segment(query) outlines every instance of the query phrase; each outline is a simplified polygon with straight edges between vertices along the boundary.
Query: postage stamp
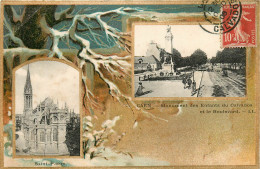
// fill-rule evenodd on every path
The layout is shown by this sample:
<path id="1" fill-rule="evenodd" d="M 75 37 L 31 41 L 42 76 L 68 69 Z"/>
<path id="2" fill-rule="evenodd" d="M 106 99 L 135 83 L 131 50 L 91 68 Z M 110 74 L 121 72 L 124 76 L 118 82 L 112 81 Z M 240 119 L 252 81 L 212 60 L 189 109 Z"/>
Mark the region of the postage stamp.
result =
<path id="1" fill-rule="evenodd" d="M 225 47 L 255 47 L 256 45 L 256 26 L 255 19 L 256 5 L 254 4 L 243 4 L 242 7 L 242 14 L 240 19 L 238 23 L 234 29 L 222 35 L 222 46 Z M 230 7 L 228 6 L 224 6 L 223 10 L 225 14 L 229 14 L 226 12 L 228 11 Z"/>

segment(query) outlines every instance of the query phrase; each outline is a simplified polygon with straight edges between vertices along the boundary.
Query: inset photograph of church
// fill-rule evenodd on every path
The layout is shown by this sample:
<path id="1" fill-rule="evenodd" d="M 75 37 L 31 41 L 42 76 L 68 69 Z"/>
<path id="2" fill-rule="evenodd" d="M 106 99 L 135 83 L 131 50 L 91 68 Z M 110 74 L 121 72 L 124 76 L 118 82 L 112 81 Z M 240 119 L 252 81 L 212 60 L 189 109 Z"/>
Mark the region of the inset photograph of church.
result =
<path id="1" fill-rule="evenodd" d="M 246 97 L 246 48 L 229 48 L 221 49 L 220 44 L 219 35 L 211 34 L 205 31 L 198 25 L 182 25 L 136 24 L 134 28 L 134 76 L 133 97 L 137 98 L 144 97 L 150 98 L 157 97 Z M 206 27 L 212 27 L 212 25 L 202 25 Z"/>
<path id="2" fill-rule="evenodd" d="M 15 129 L 15 152 L 16 156 L 80 156 L 80 110 L 79 71 L 67 64 L 55 61 L 41 61 L 30 63 L 20 68 L 15 71 Z"/>

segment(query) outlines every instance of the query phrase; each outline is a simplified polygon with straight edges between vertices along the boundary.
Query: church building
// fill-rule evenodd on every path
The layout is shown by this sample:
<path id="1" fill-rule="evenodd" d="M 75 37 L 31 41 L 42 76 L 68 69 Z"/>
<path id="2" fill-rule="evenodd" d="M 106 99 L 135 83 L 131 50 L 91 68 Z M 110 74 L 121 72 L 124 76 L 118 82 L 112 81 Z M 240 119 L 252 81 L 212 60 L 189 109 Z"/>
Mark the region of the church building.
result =
<path id="1" fill-rule="evenodd" d="M 66 140 L 66 129 L 67 123 L 70 123 L 72 119 L 79 119 L 77 114 L 76 114 L 67 107 L 66 102 L 64 107 L 60 108 L 57 100 L 56 104 L 49 96 L 42 101 L 33 109 L 33 90 L 30 77 L 30 71 L 28 65 L 26 81 L 24 88 L 24 108 L 23 112 L 20 116 L 16 116 L 16 130 L 18 131 L 20 130 L 23 134 L 25 142 L 25 146 L 28 150 L 27 155 L 69 155 L 68 147 L 65 142 Z M 19 154 L 17 151 L 16 153 L 18 156 Z M 20 145 L 16 145 L 17 148 Z"/>

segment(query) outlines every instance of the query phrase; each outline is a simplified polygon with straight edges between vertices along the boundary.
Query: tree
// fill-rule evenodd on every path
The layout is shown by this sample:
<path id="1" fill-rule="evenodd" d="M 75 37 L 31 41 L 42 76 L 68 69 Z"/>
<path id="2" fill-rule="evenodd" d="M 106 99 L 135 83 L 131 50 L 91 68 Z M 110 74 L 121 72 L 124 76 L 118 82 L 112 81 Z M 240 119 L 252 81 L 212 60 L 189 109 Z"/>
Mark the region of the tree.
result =
<path id="1" fill-rule="evenodd" d="M 66 129 L 66 140 L 65 142 L 68 148 L 70 155 L 71 156 L 76 156 L 80 155 L 80 122 L 78 122 L 76 123 L 71 121 L 71 122 L 67 124 Z"/>
<path id="2" fill-rule="evenodd" d="M 190 57 L 191 62 L 192 66 L 199 66 L 203 64 L 207 63 L 207 56 L 205 52 L 200 49 L 197 49 Z"/>
<path id="3" fill-rule="evenodd" d="M 246 63 L 246 49 L 244 48 L 226 48 L 222 50 L 224 51 L 219 51 L 216 53 L 216 57 L 211 59 L 211 62 L 218 63 L 222 63 L 228 64 L 229 68 L 237 69 L 237 66 L 238 64 L 241 65 L 240 67 L 245 65 Z"/>
<path id="4" fill-rule="evenodd" d="M 210 60 L 210 63 L 213 65 L 217 63 L 216 61 L 216 57 L 212 57 Z"/>
<path id="5" fill-rule="evenodd" d="M 172 59 L 173 63 L 175 63 L 176 68 L 181 67 L 181 64 L 182 58 L 181 54 L 177 49 L 173 48 L 172 51 Z"/>
<path id="6" fill-rule="evenodd" d="M 217 51 L 216 56 L 216 63 L 224 63 L 224 59 L 222 57 L 222 52 L 221 51 Z"/>

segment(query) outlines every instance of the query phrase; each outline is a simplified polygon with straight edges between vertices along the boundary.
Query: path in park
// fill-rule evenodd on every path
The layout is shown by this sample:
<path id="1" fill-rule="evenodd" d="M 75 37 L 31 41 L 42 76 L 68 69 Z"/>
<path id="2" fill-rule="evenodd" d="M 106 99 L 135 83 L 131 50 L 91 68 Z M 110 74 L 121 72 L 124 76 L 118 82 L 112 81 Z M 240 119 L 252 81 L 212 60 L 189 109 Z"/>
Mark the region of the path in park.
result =
<path id="1" fill-rule="evenodd" d="M 212 71 L 214 72 L 205 72 L 204 75 L 205 78 L 203 78 L 202 83 L 204 85 L 204 89 L 201 90 L 200 98 L 201 97 L 211 97 L 215 95 L 213 94 L 219 94 L 219 97 L 244 97 L 246 92 L 246 85 L 245 81 L 242 80 L 243 78 L 229 71 L 228 76 L 229 77 L 222 76 L 222 72 L 218 72 Z"/>
<path id="2" fill-rule="evenodd" d="M 198 97 L 244 97 L 246 93 L 246 84 L 244 78 L 228 70 L 228 77 L 222 76 L 222 72 L 212 71 L 213 72 L 203 71 L 194 71 L 194 79 L 196 82 L 196 88 L 199 89 L 199 93 L 197 96 L 197 93 L 193 95 L 191 93 L 191 89 L 185 88 L 185 90 L 181 80 L 175 80 L 153 81 L 141 81 L 144 88 L 144 91 L 148 91 L 150 92 L 139 97 Z M 138 76 L 135 76 L 135 92 L 137 91 L 138 85 Z M 201 87 L 200 90 L 199 86 Z"/>
<path id="3" fill-rule="evenodd" d="M 185 88 L 184 90 L 184 86 L 181 80 L 165 80 L 163 81 L 142 81 L 142 84 L 144 88 L 144 91 L 151 91 L 150 93 L 140 96 L 143 97 L 197 97 L 196 93 L 195 95 L 192 95 L 191 93 L 191 89 Z M 196 82 L 196 88 L 199 88 L 200 80 L 201 80 L 202 72 L 198 71 L 197 70 L 194 74 L 194 79 Z M 137 91 L 138 85 L 138 78 L 136 75 L 135 80 L 135 92 Z"/>

